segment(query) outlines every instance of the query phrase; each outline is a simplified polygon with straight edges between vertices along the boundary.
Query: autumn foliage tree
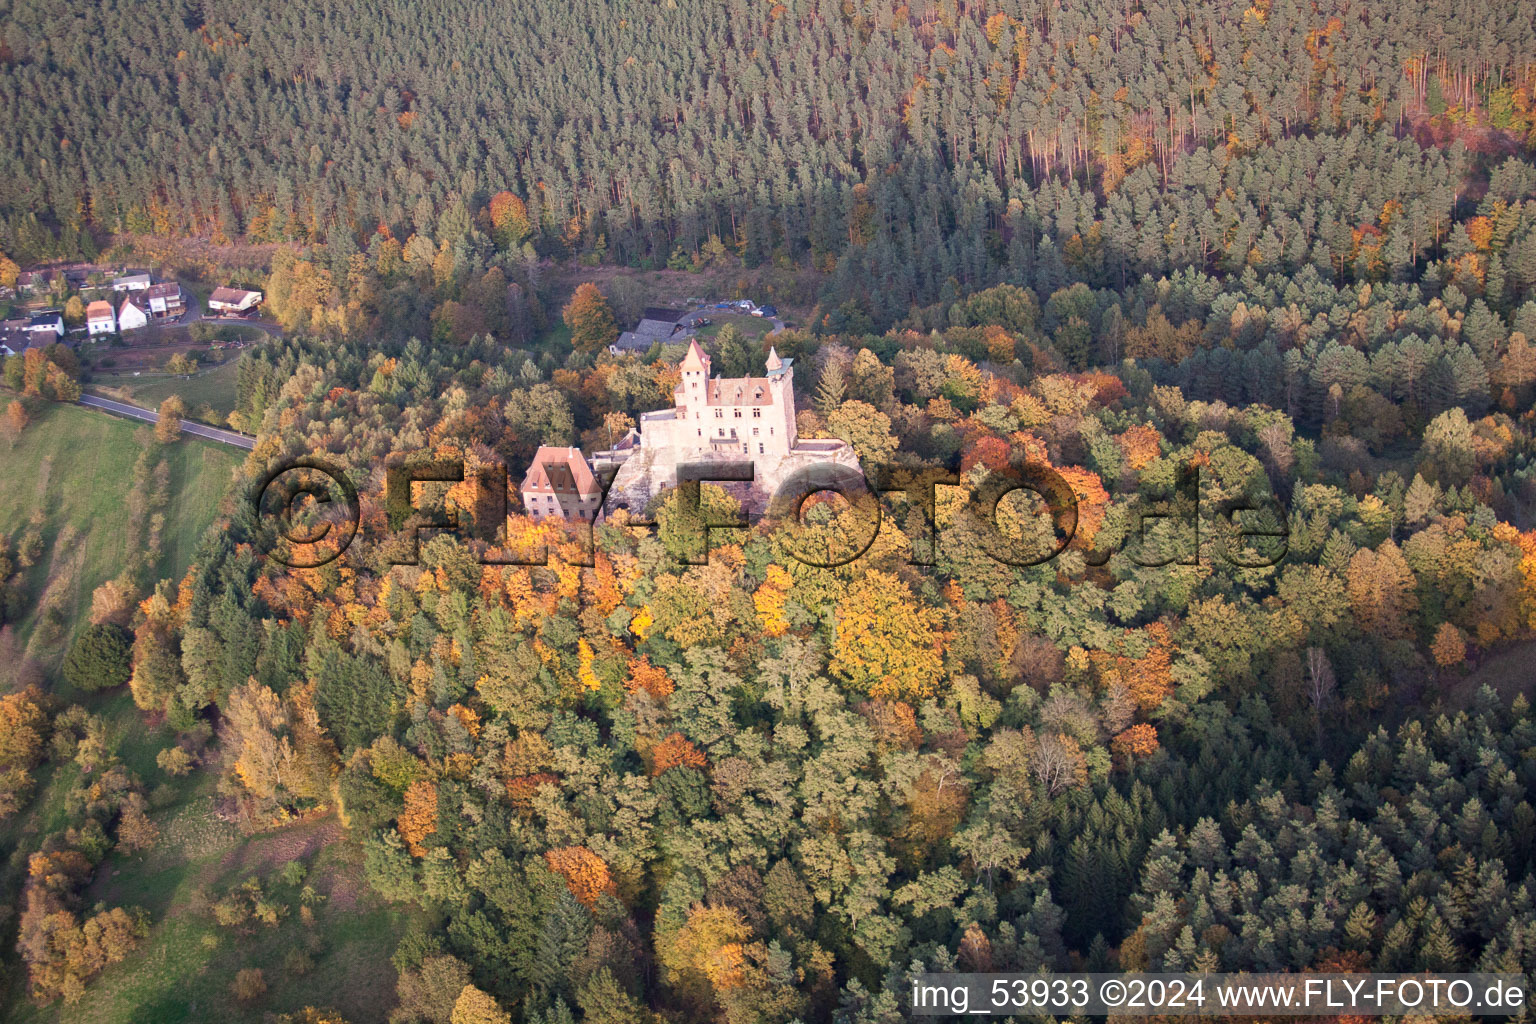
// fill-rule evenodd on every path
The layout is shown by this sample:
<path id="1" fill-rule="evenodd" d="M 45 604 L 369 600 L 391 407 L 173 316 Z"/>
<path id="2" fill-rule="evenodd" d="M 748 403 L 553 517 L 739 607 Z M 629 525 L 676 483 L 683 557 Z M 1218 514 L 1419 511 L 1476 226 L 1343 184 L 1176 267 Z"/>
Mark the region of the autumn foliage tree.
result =
<path id="1" fill-rule="evenodd" d="M 615 892 L 615 886 L 607 864 L 586 846 L 572 846 L 550 850 L 543 855 L 551 870 L 562 877 L 575 897 L 586 906 L 593 907 L 601 895 Z"/>
<path id="2" fill-rule="evenodd" d="M 410 784 L 405 793 L 404 806 L 397 821 L 397 827 L 411 854 L 418 857 L 424 856 L 426 851 L 422 844 L 426 837 L 437 831 L 438 793 L 434 783 L 424 778 Z"/>
<path id="3" fill-rule="evenodd" d="M 707 764 L 704 756 L 682 733 L 674 732 L 659 742 L 650 751 L 651 775 L 660 775 L 671 768 L 680 766 L 694 768 L 702 768 Z"/>
<path id="4" fill-rule="evenodd" d="M 618 335 L 619 329 L 606 298 L 594 283 L 585 282 L 577 287 L 570 301 L 562 310 L 563 320 L 571 331 L 572 346 L 579 352 L 593 352 L 613 342 Z"/>
<path id="5" fill-rule="evenodd" d="M 935 611 L 917 604 L 908 585 L 893 575 L 872 569 L 847 589 L 847 594 L 837 605 L 837 625 L 830 670 L 870 696 L 905 700 L 920 699 L 936 693 L 942 672 L 940 621 Z"/>
<path id="6" fill-rule="evenodd" d="M 186 413 L 185 404 L 179 396 L 173 395 L 163 400 L 158 411 L 158 418 L 154 430 L 156 440 L 162 443 L 173 443 L 180 437 L 182 419 Z"/>

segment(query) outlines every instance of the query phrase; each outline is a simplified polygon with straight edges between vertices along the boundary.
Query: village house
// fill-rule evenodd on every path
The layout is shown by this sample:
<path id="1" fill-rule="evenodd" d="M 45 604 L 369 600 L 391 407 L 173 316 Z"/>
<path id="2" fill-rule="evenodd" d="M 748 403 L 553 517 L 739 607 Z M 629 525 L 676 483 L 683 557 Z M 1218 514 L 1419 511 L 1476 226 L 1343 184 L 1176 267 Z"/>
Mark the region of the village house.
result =
<path id="1" fill-rule="evenodd" d="M 529 516 L 535 520 L 557 518 L 568 521 L 595 521 L 601 510 L 601 488 L 580 449 L 572 447 L 541 446 L 536 453 L 520 489 L 524 508 Z"/>
<path id="2" fill-rule="evenodd" d="M 52 332 L 56 337 L 47 340 L 51 342 L 65 337 L 66 330 L 62 315 L 56 310 L 45 310 L 32 316 L 27 323 L 27 331 L 37 338 L 44 332 Z"/>
<path id="3" fill-rule="evenodd" d="M 126 275 L 115 278 L 112 283 L 112 290 L 117 293 L 142 291 L 150 288 L 153 283 L 149 273 L 138 273 L 136 274 Z"/>
<path id="4" fill-rule="evenodd" d="M 221 286 L 214 289 L 208 301 L 208 307 L 211 311 L 224 315 L 239 315 L 254 311 L 264 298 L 261 292 Z"/>
<path id="5" fill-rule="evenodd" d="M 149 324 L 149 316 L 147 306 L 140 297 L 141 292 L 131 293 L 123 299 L 117 310 L 118 327 L 121 333 L 144 328 Z"/>
<path id="6" fill-rule="evenodd" d="M 0 322 L 0 354 L 7 357 L 21 354 L 25 352 L 32 337 L 27 328 L 28 320 L 19 318 Z"/>
<path id="7" fill-rule="evenodd" d="M 117 329 L 117 320 L 111 303 L 103 300 L 97 300 L 88 304 L 86 308 L 86 323 L 89 336 L 115 333 Z"/>
<path id="8" fill-rule="evenodd" d="M 181 315 L 185 309 L 184 295 L 177 282 L 164 282 L 153 285 L 142 291 L 142 296 L 148 307 L 149 314 L 155 319 L 172 319 Z"/>

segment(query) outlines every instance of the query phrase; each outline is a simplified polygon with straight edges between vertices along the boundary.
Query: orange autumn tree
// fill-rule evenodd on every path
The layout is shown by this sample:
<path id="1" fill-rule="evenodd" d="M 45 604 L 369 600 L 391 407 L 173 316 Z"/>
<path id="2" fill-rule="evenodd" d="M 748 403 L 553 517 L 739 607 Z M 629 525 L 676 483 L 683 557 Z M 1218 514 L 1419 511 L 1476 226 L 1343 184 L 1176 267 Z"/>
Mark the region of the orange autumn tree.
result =
<path id="1" fill-rule="evenodd" d="M 705 757 L 688 739 L 678 732 L 673 732 L 650 750 L 651 776 L 657 776 L 674 767 L 704 768 L 707 763 Z"/>
<path id="2" fill-rule="evenodd" d="M 1123 766 L 1129 763 L 1132 758 L 1147 757 L 1160 748 L 1155 726 L 1144 723 L 1139 723 L 1128 728 L 1116 736 L 1111 743 L 1112 752 L 1116 763 Z"/>
<path id="3" fill-rule="evenodd" d="M 1160 457 L 1162 440 L 1160 433 L 1151 425 L 1139 425 L 1128 428 L 1118 439 L 1128 466 L 1134 470 L 1140 470 Z"/>
<path id="4" fill-rule="evenodd" d="M 837 605 L 836 635 L 829 670 L 873 697 L 909 700 L 931 696 L 937 691 L 943 668 L 941 651 L 943 639 L 938 611 L 917 604 L 908 585 L 893 574 L 872 570 L 849 587 L 845 597 Z"/>
<path id="5" fill-rule="evenodd" d="M 572 345 L 579 352 L 593 352 L 613 342 L 620 332 L 607 300 L 594 284 L 585 282 L 577 287 L 570 302 L 562 310 L 564 322 L 570 328 Z"/>
<path id="6" fill-rule="evenodd" d="M 662 667 L 652 665 L 646 656 L 630 661 L 626 690 L 631 694 L 644 691 L 657 701 L 664 701 L 673 692 L 674 684 Z"/>
<path id="7" fill-rule="evenodd" d="M 524 201 L 509 191 L 501 191 L 491 197 L 487 211 L 492 229 L 491 233 L 499 248 L 504 250 L 520 246 L 533 230 Z"/>
<path id="8" fill-rule="evenodd" d="M 550 850 L 543 855 L 550 869 L 562 876 L 573 894 L 581 902 L 589 908 L 594 907 L 602 894 L 616 895 L 616 887 L 607 864 L 593 852 L 584 846 L 574 846 Z"/>
<path id="9" fill-rule="evenodd" d="M 417 857 L 425 856 L 426 850 L 421 844 L 426 837 L 437 831 L 438 792 L 434 784 L 427 780 L 419 780 L 412 783 L 406 790 L 403 809 L 397 821 L 397 827 L 410 853 Z"/>
<path id="10" fill-rule="evenodd" d="M 1173 644 L 1170 630 L 1166 624 L 1157 621 L 1145 627 L 1142 633 L 1150 643 L 1147 653 L 1139 658 L 1103 651 L 1093 651 L 1088 655 L 1106 688 L 1117 683 L 1124 686 L 1132 700 L 1144 711 L 1151 711 L 1159 707 L 1173 691 L 1172 666 Z"/>

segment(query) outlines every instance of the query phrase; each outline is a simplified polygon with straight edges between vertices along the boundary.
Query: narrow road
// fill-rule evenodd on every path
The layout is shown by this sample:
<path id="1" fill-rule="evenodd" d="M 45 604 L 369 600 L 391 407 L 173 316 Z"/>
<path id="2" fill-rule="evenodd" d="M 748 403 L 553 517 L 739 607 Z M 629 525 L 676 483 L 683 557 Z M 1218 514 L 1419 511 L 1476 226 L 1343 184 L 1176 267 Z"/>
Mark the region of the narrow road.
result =
<path id="1" fill-rule="evenodd" d="M 184 420 L 181 424 L 181 432 L 249 451 L 254 449 L 255 439 L 245 435 Z M 155 424 L 159 419 L 158 412 L 92 395 L 82 395 L 79 404 Z"/>

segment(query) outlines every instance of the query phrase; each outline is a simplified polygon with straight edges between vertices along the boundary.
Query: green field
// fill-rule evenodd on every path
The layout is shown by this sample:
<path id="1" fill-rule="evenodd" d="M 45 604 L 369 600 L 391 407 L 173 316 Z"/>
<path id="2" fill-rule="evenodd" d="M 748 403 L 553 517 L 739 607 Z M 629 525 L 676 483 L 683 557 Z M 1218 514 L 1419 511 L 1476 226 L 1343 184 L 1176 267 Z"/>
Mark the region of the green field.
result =
<path id="1" fill-rule="evenodd" d="M 44 556 L 26 572 L 27 591 L 35 609 L 47 603 L 63 609 L 71 635 L 88 616 L 93 589 L 120 573 L 128 531 L 126 507 L 132 468 L 144 444 L 152 444 L 149 427 L 78 406 L 43 404 L 13 450 L 0 441 L 0 470 L 10 485 L 0 490 L 0 521 L 13 541 L 21 534 L 35 509 L 43 509 Z M 197 541 L 214 516 L 240 455 L 227 447 L 185 437 L 169 448 L 169 501 L 165 510 L 164 549 L 156 570 L 160 578 L 175 578 L 186 570 Z M 46 667 L 57 667 L 62 650 L 31 651 Z M 25 644 L 34 625 L 35 611 L 18 624 L 19 639 Z M 0 412 L 13 400 L 0 398 Z M 57 544 L 62 533 L 70 543 Z"/>
<path id="2" fill-rule="evenodd" d="M 151 916 L 150 935 L 127 961 L 111 967 L 92 981 L 78 1004 L 36 1006 L 17 993 L 0 1012 L 5 1021 L 45 1024 L 168 1024 L 213 1021 L 255 1024 L 310 1005 L 338 1008 L 352 1021 L 383 1021 L 394 1001 L 395 975 L 389 958 L 406 923 L 407 912 L 379 903 L 361 877 L 360 848 L 344 839 L 334 817 L 249 837 L 216 815 L 213 772 L 199 772 L 176 783 L 178 800 L 171 809 L 152 815 L 162 834 L 154 850 L 139 856 L 110 855 L 101 865 L 87 899 L 147 909 Z M 251 877 L 258 877 L 287 912 L 278 925 L 220 926 L 211 914 L 211 904 Z M 274 874 L 291 860 L 304 864 L 312 891 L 313 927 L 302 922 L 298 888 L 277 884 Z M 255 967 L 263 971 L 268 994 L 247 1007 L 235 1001 L 228 986 L 238 970 Z M 302 949 L 309 962 L 297 966 L 287 958 Z M 173 739 L 168 731 L 155 742 L 166 745 Z M 151 766 L 148 780 L 159 781 L 159 773 Z"/>
<path id="3" fill-rule="evenodd" d="M 360 849 L 344 839 L 334 817 L 292 826 L 250 838 L 217 814 L 216 771 L 203 770 L 177 780 L 157 767 L 155 754 L 175 741 L 174 730 L 138 712 L 127 690 L 76 696 L 55 674 L 66 643 L 28 652 L 48 671 L 48 685 L 67 702 L 78 701 L 105 721 L 111 748 L 155 796 L 151 818 L 162 832 L 160 841 L 145 855 L 110 854 L 98 869 L 86 903 L 142 907 L 150 912 L 150 934 L 133 956 L 93 979 L 80 1003 L 39 1006 L 27 1000 L 21 975 L 11 977 L 0 994 L 0 1020 L 60 1024 L 164 1024 L 208 1021 L 259 1022 L 306 1005 L 335 1006 L 354 1021 L 383 1020 L 394 1000 L 394 973 L 390 959 L 406 913 L 379 903 L 361 878 Z M 0 493 L 0 513 L 14 539 L 24 529 L 34 509 L 44 509 L 44 554 L 26 574 L 29 597 L 62 608 L 70 637 L 88 620 L 93 588 L 118 574 L 129 532 L 126 507 L 133 468 L 150 428 L 77 406 L 44 405 L 12 450 L 0 442 L 0 467 L 12 483 Z M 240 454 L 185 437 L 165 450 L 170 470 L 163 553 L 155 575 L 174 579 L 186 570 L 196 542 L 216 513 Z M 41 766 L 37 794 L 25 811 L 0 826 L 0 874 L 7 892 L 17 891 L 27 855 L 45 835 L 72 823 L 64 798 L 78 776 L 74 764 Z M 219 927 L 209 909 L 212 903 L 252 876 L 261 878 L 288 911 L 276 926 Z M 264 970 L 268 994 L 247 1007 L 236 1002 L 228 989 L 235 972 L 252 966 Z M 293 860 L 306 865 L 313 924 L 302 920 L 301 887 L 274 882 L 277 870 Z M 23 650 L 34 628 L 33 612 L 18 627 Z M 305 960 L 294 963 L 294 950 L 305 950 Z M 0 413 L 14 400 L 0 397 Z"/>
<path id="4" fill-rule="evenodd" d="M 96 374 L 93 380 L 102 390 L 147 408 L 155 408 L 170 395 L 180 395 L 191 414 L 206 404 L 217 414 L 213 425 L 225 425 L 224 419 L 236 406 L 236 368 L 239 358 L 234 355 L 222 363 L 200 372 L 189 378 L 180 376 L 141 377 L 115 376 L 109 372 Z"/>
<path id="5" fill-rule="evenodd" d="M 711 324 L 700 329 L 697 333 L 700 338 L 714 338 L 726 324 L 732 324 L 747 340 L 752 341 L 762 338 L 773 329 L 773 322 L 769 318 L 729 313 L 722 310 L 697 310 L 689 316 L 703 316 L 713 321 Z"/>

